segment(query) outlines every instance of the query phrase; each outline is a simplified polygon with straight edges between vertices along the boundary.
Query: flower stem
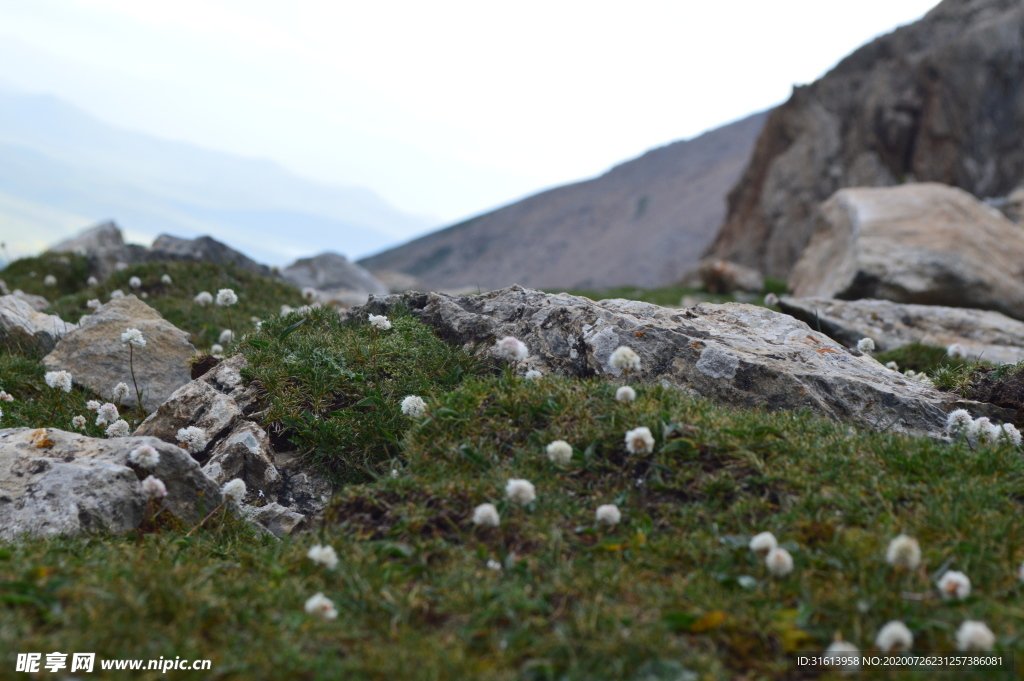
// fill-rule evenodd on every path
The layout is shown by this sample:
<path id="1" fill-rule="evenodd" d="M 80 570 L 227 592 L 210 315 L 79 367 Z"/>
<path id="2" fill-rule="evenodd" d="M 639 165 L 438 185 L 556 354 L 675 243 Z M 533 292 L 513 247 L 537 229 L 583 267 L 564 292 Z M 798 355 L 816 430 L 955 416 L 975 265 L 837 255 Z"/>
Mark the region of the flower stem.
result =
<path id="1" fill-rule="evenodd" d="M 197 530 L 219 510 L 224 507 L 227 501 L 227 497 L 194 527 L 185 535 L 186 538 L 193 534 Z"/>
<path id="2" fill-rule="evenodd" d="M 133 346 L 129 344 L 130 356 L 130 370 L 132 377 L 134 386 L 136 391 L 138 406 L 139 410 L 144 410 L 141 394 L 140 390 L 139 390 L 134 372 L 133 363 Z"/>

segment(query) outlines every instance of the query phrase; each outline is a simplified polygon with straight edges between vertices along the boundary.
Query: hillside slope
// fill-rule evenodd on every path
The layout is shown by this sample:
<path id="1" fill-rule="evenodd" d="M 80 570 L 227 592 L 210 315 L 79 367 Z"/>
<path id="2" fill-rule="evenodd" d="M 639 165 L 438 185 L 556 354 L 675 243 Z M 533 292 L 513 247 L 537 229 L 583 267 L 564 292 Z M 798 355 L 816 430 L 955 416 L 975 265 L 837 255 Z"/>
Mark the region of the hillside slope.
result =
<path id="1" fill-rule="evenodd" d="M 853 186 L 889 186 L 907 181 L 936 182 L 957 186 L 981 198 L 1005 195 L 1024 180 L 1024 90 L 1024 4 L 1018 0 L 945 0 L 920 20 L 877 39 L 854 52 L 814 84 L 796 88 L 790 100 L 772 112 L 758 140 L 750 165 L 729 198 L 729 216 L 709 253 L 761 269 L 767 275 L 785 279 L 813 232 L 815 206 L 841 188 Z"/>
<path id="2" fill-rule="evenodd" d="M 398 270 L 418 277 L 423 288 L 439 289 L 473 286 L 489 289 L 517 283 L 535 288 L 608 287 L 620 285 L 658 286 L 674 283 L 684 271 L 695 263 L 713 238 L 725 214 L 725 195 L 740 175 L 767 114 L 760 113 L 689 140 L 669 144 L 616 167 L 598 178 L 552 189 L 360 261 L 369 270 Z"/>

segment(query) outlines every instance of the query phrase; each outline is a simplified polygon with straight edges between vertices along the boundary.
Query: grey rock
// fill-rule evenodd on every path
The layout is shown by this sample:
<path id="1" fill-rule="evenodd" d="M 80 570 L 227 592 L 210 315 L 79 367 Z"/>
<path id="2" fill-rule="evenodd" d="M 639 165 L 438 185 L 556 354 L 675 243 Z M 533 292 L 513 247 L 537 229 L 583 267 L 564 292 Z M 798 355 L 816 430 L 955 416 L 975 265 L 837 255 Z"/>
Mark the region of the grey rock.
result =
<path id="1" fill-rule="evenodd" d="M 204 473 L 218 484 L 222 484 L 239 477 L 244 480 L 248 489 L 269 492 L 275 491 L 281 483 L 281 478 L 273 463 L 273 452 L 269 444 L 269 440 L 265 431 L 253 422 L 245 421 L 239 423 L 222 439 L 211 448 L 209 459 L 203 467 Z"/>
<path id="2" fill-rule="evenodd" d="M 133 350 L 135 377 L 143 394 L 143 405 L 147 410 L 154 409 L 167 400 L 175 390 L 190 381 L 188 360 L 195 352 L 187 334 L 162 318 L 158 312 L 131 294 L 123 298 L 114 299 L 102 306 L 93 314 L 82 318 L 80 326 L 60 340 L 53 351 L 42 360 L 48 371 L 66 370 L 71 373 L 75 382 L 106 396 L 110 396 L 117 383 L 125 382 L 131 390 L 127 403 L 137 404 L 129 362 L 129 348 L 122 344 L 121 336 L 129 327 L 141 331 L 146 341 L 146 347 Z"/>
<path id="3" fill-rule="evenodd" d="M 271 502 L 261 507 L 248 507 L 244 509 L 248 518 L 261 526 L 277 537 L 282 538 L 292 534 L 306 525 L 306 516 L 275 502 Z"/>
<path id="4" fill-rule="evenodd" d="M 343 256 L 333 252 L 326 252 L 314 257 L 299 259 L 281 271 L 281 276 L 287 281 L 300 288 L 312 288 L 319 292 L 321 301 L 343 296 L 347 293 L 372 294 L 388 294 L 388 288 L 367 270 L 359 265 L 351 262 Z"/>
<path id="5" fill-rule="evenodd" d="M 104 249 L 117 249 L 126 246 L 121 231 L 114 221 L 107 221 L 87 229 L 76 235 L 51 246 L 47 251 L 54 253 L 76 253 L 82 255 L 88 255 Z"/>
<path id="6" fill-rule="evenodd" d="M 290 452 L 275 454 L 275 464 L 283 482 L 277 493 L 278 502 L 295 511 L 310 517 L 319 517 L 330 501 L 334 492 L 334 487 L 327 479 L 319 475 L 300 457 Z"/>
<path id="7" fill-rule="evenodd" d="M 938 182 L 959 187 L 978 197 L 1004 196 L 1020 184 L 1024 174 L 1024 101 L 1015 85 L 1024 69 L 1024 5 L 1018 0 L 943 0 L 922 19 L 888 33 L 859 48 L 812 85 L 795 87 L 790 100 L 770 113 L 745 173 L 729 195 L 728 216 L 708 254 L 756 268 L 769 276 L 785 279 L 813 233 L 815 207 L 841 187 L 887 186 L 916 181 Z"/>
<path id="8" fill-rule="evenodd" d="M 203 236 L 192 239 L 179 238 L 165 234 L 158 236 L 152 245 L 147 260 L 184 260 L 210 263 L 223 265 L 232 264 L 262 276 L 271 276 L 270 268 L 255 261 L 238 251 L 208 236 Z"/>
<path id="9" fill-rule="evenodd" d="M 76 324 L 65 322 L 55 315 L 48 315 L 41 313 L 20 297 L 11 295 L 0 296 L 0 338 L 4 338 L 36 348 L 44 352 L 52 350 L 58 341 L 70 332 L 78 328 Z"/>
<path id="10" fill-rule="evenodd" d="M 890 301 L 869 299 L 850 301 L 821 298 L 796 298 L 785 296 L 779 300 L 779 309 L 815 328 L 819 323 L 822 331 L 848 348 L 854 348 L 860 339 L 868 337 L 874 341 L 877 352 L 887 352 L 916 342 L 939 347 L 959 346 L 960 356 L 973 360 L 983 359 L 996 364 L 1015 363 L 1024 359 L 1024 322 L 1012 319 L 998 312 L 951 307 L 894 303 Z"/>
<path id="11" fill-rule="evenodd" d="M 1009 219 L 1019 224 L 1024 224 L 1024 187 L 1019 187 L 1007 196 L 1003 210 Z"/>
<path id="12" fill-rule="evenodd" d="M 0 429 L 0 540 L 12 540 L 23 535 L 39 536 L 73 534 L 90 531 L 124 532 L 137 527 L 142 521 L 147 501 L 139 483 L 149 474 L 163 480 L 169 494 L 163 501 L 171 512 L 191 523 L 220 503 L 222 497 L 217 486 L 203 474 L 198 465 L 185 451 L 152 438 L 127 438 L 97 439 L 55 429 Z M 160 453 L 160 462 L 153 469 L 142 469 L 129 461 L 130 452 L 145 444 L 152 446 Z"/>
<path id="13" fill-rule="evenodd" d="M 788 286 L 796 297 L 822 297 L 847 299 L 870 298 L 891 300 L 895 302 L 995 310 L 1018 319 L 1024 319 L 1024 231 L 994 209 L 979 202 L 965 191 L 932 182 L 884 188 L 857 188 L 841 190 L 819 207 L 816 234 L 793 270 Z"/>
<path id="14" fill-rule="evenodd" d="M 643 368 L 628 381 L 668 385 L 740 408 L 809 409 L 830 418 L 878 429 L 934 435 L 944 428 L 944 417 L 956 398 L 888 370 L 872 358 L 849 352 L 846 348 L 790 316 L 752 305 L 701 303 L 688 310 L 671 309 L 640 302 L 618 299 L 595 302 L 582 297 L 512 287 L 477 296 L 454 297 L 436 293 L 410 293 L 370 299 L 370 304 L 352 314 L 385 313 L 402 303 L 420 319 L 451 341 L 472 346 L 511 334 L 525 342 L 531 353 L 523 367 L 575 376 L 621 376 L 621 371 L 608 365 L 611 352 L 619 345 L 629 346 L 639 354 Z"/>
<path id="15" fill-rule="evenodd" d="M 37 311 L 42 312 L 50 307 L 49 301 L 45 298 L 39 295 L 29 294 L 17 290 L 12 294 L 17 297 Z"/>
<path id="16" fill-rule="evenodd" d="M 701 285 L 710 293 L 725 293 L 742 292 L 759 293 L 763 291 L 765 284 L 763 276 L 757 270 L 723 260 L 703 260 L 697 268 L 697 274 Z M 689 278 L 684 276 L 684 281 Z"/>

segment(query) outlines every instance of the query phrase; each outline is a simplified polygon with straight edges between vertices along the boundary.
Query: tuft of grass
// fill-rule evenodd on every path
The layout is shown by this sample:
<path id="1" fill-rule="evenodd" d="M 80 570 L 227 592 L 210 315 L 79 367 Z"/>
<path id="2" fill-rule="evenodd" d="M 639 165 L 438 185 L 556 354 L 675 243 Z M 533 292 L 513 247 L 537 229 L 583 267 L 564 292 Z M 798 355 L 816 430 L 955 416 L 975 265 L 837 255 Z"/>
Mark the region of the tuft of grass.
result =
<path id="1" fill-rule="evenodd" d="M 267 404 L 261 420 L 278 442 L 297 449 L 338 482 L 364 481 L 389 471 L 399 454 L 401 436 L 412 422 L 400 412 L 401 400 L 411 394 L 427 399 L 455 388 L 466 377 L 494 370 L 485 361 L 447 344 L 403 309 L 391 316 L 392 329 L 380 332 L 363 319 L 344 319 L 331 308 L 314 308 L 303 314 L 296 313 L 264 322 L 260 330 L 249 335 L 238 347 L 250 363 L 246 376 L 259 383 Z"/>
<path id="2" fill-rule="evenodd" d="M 297 307 L 303 304 L 300 290 L 281 280 L 266 278 L 235 266 L 182 261 L 138 264 L 115 273 L 94 287 L 81 286 L 76 292 L 51 301 L 52 310 L 68 321 L 76 321 L 82 316 L 91 312 L 85 303 L 95 298 L 108 303 L 112 291 L 119 289 L 126 294 L 146 295 L 145 301 L 171 323 L 192 335 L 192 342 L 199 348 L 207 348 L 218 342 L 221 331 L 229 327 L 226 309 L 213 303 L 203 306 L 193 302 L 194 296 L 203 290 L 215 295 L 220 288 L 232 288 L 238 296 L 238 302 L 229 309 L 237 339 L 254 328 L 253 319 L 279 316 L 282 305 Z M 140 278 L 142 285 L 138 290 L 130 288 L 129 281 L 132 276 Z M 168 285 L 160 281 L 163 274 L 171 276 L 172 283 Z"/>
<path id="3" fill-rule="evenodd" d="M 970 364 L 966 360 L 950 357 L 946 348 L 927 345 L 919 342 L 915 342 L 888 352 L 874 354 L 875 359 L 884 364 L 893 361 L 897 363 L 900 371 L 910 370 L 932 374 L 941 367 L 954 368 Z"/>
<path id="4" fill-rule="evenodd" d="M 88 259 L 81 255 L 68 253 L 66 254 L 46 254 L 12 261 L 0 271 L 0 279 L 4 280 L 10 290 L 20 289 L 26 293 L 43 296 L 52 303 L 55 298 L 72 294 L 84 288 L 90 274 Z M 45 285 L 44 280 L 47 275 L 54 275 L 57 284 L 50 286 Z"/>

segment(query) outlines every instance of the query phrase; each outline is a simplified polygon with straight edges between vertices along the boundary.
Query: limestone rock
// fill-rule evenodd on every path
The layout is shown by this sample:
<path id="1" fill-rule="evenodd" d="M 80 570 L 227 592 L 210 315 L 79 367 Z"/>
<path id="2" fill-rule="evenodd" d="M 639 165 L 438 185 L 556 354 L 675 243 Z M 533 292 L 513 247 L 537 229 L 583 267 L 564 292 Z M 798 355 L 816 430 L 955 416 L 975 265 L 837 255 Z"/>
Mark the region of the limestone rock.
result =
<path id="1" fill-rule="evenodd" d="M 32 294 L 28 294 L 16 289 L 13 293 L 13 295 L 20 299 L 37 311 L 42 312 L 49 308 L 50 304 L 48 300 L 42 296 Z"/>
<path id="2" fill-rule="evenodd" d="M 49 248 L 47 252 L 60 253 L 75 253 L 83 255 L 89 255 L 104 249 L 117 249 L 125 246 L 123 235 L 114 221 L 107 221 L 89 228 L 74 236 L 59 242 Z"/>
<path id="3" fill-rule="evenodd" d="M 195 351 L 188 339 L 188 335 L 162 318 L 158 312 L 131 294 L 123 298 L 112 300 L 99 308 L 94 314 L 83 317 L 79 327 L 64 337 L 42 361 L 48 370 L 68 370 L 76 383 L 91 388 L 101 395 L 109 396 L 118 382 L 125 382 L 132 391 L 127 402 L 135 404 L 134 387 L 129 365 L 129 348 L 122 344 L 121 335 L 128 327 L 140 330 L 146 340 L 146 346 L 134 350 L 135 377 L 143 394 L 144 407 L 148 410 L 154 409 L 165 401 L 179 387 L 189 382 L 190 376 L 187 362 Z"/>
<path id="4" fill-rule="evenodd" d="M 282 479 L 282 484 L 277 493 L 277 500 L 286 507 L 310 517 L 317 517 L 330 501 L 334 491 L 333 484 L 310 469 L 303 460 L 292 452 L 275 454 L 275 465 Z"/>
<path id="5" fill-rule="evenodd" d="M 255 261 L 238 251 L 208 236 L 203 236 L 192 239 L 185 239 L 164 234 L 157 237 L 151 247 L 148 260 L 187 260 L 225 265 L 232 264 L 262 276 L 271 276 L 270 268 Z"/>
<path id="6" fill-rule="evenodd" d="M 642 369 L 629 382 L 658 382 L 740 408 L 809 409 L 831 418 L 878 429 L 933 435 L 944 429 L 944 416 L 956 398 L 886 369 L 874 359 L 849 352 L 846 348 L 792 317 L 756 306 L 737 303 L 719 304 L 701 303 L 688 310 L 670 309 L 640 302 L 618 299 L 595 302 L 582 297 L 512 287 L 477 296 L 453 297 L 435 293 L 412 293 L 376 298 L 354 314 L 386 312 L 403 303 L 423 322 L 437 329 L 441 337 L 463 344 L 493 343 L 495 339 L 511 334 L 525 342 L 531 353 L 523 367 L 576 376 L 621 376 L 621 372 L 608 364 L 612 351 L 621 344 L 633 348 L 641 357 Z"/>
<path id="7" fill-rule="evenodd" d="M 1024 224 L 1024 187 L 1019 187 L 1008 195 L 1003 209 L 1008 218 L 1018 224 Z"/>
<path id="8" fill-rule="evenodd" d="M 197 463 L 183 450 L 152 438 L 127 438 L 97 439 L 55 429 L 0 429 L 0 540 L 12 540 L 23 534 L 42 535 L 75 534 L 88 531 L 124 532 L 137 527 L 142 520 L 146 504 L 140 481 L 151 474 L 163 481 L 168 491 L 164 501 L 170 511 L 189 522 L 199 521 L 201 512 L 212 510 L 222 500 L 219 488 L 202 473 Z M 153 469 L 142 469 L 129 461 L 129 453 L 143 444 L 155 447 L 160 454 L 160 462 Z"/>
<path id="9" fill-rule="evenodd" d="M 1024 323 L 1010 318 L 998 312 L 938 306 L 899 304 L 890 301 L 869 299 L 849 301 L 821 298 L 803 298 L 781 297 L 779 305 L 780 310 L 806 323 L 814 329 L 819 322 L 822 331 L 848 348 L 854 348 L 861 338 L 869 337 L 874 340 L 877 352 L 885 352 L 916 342 L 939 347 L 959 346 L 963 357 L 973 360 L 983 359 L 996 364 L 1015 363 L 1024 359 Z"/>
<path id="10" fill-rule="evenodd" d="M 300 259 L 283 269 L 281 273 L 283 278 L 301 289 L 312 288 L 318 292 L 318 299 L 324 302 L 335 301 L 347 305 L 364 303 L 369 294 L 385 294 L 389 289 L 367 270 L 341 255 L 329 251 L 313 257 Z"/>
<path id="11" fill-rule="evenodd" d="M 271 502 L 261 507 L 248 507 L 244 509 L 249 519 L 259 524 L 275 536 L 279 538 L 290 535 L 299 529 L 303 528 L 306 523 L 306 516 L 274 502 Z"/>
<path id="12" fill-rule="evenodd" d="M 907 181 L 930 181 L 959 187 L 979 197 L 1004 196 L 1019 185 L 1024 174 L 1024 101 L 1015 85 L 1024 69 L 1024 4 L 1017 0 L 943 0 L 921 20 L 890 32 L 858 49 L 812 85 L 795 87 L 790 100 L 770 113 L 745 172 L 730 194 L 727 219 L 708 254 L 759 269 L 768 276 L 785 279 L 813 233 L 815 207 L 840 188 L 860 186 L 891 186 Z"/>
<path id="13" fill-rule="evenodd" d="M 795 297 L 822 297 L 848 299 L 875 298 L 897 302 L 994 310 L 1024 320 L 1024 230 L 962 190 L 932 183 L 883 188 L 842 189 L 820 207 L 816 234 L 793 270 L 789 285 Z"/>
<path id="14" fill-rule="evenodd" d="M 265 431 L 253 422 L 243 421 L 235 426 L 226 436 L 214 445 L 210 451 L 209 459 L 203 467 L 204 473 L 218 484 L 222 484 L 239 477 L 245 481 L 248 489 L 269 492 L 273 491 L 281 484 L 281 478 L 273 463 L 273 452 L 269 444 L 269 440 Z"/>
<path id="15" fill-rule="evenodd" d="M 0 337 L 11 338 L 17 342 L 36 347 L 44 352 L 52 350 L 58 341 L 70 332 L 78 328 L 76 324 L 64 322 L 60 317 L 41 313 L 20 297 L 12 295 L 0 296 Z"/>

